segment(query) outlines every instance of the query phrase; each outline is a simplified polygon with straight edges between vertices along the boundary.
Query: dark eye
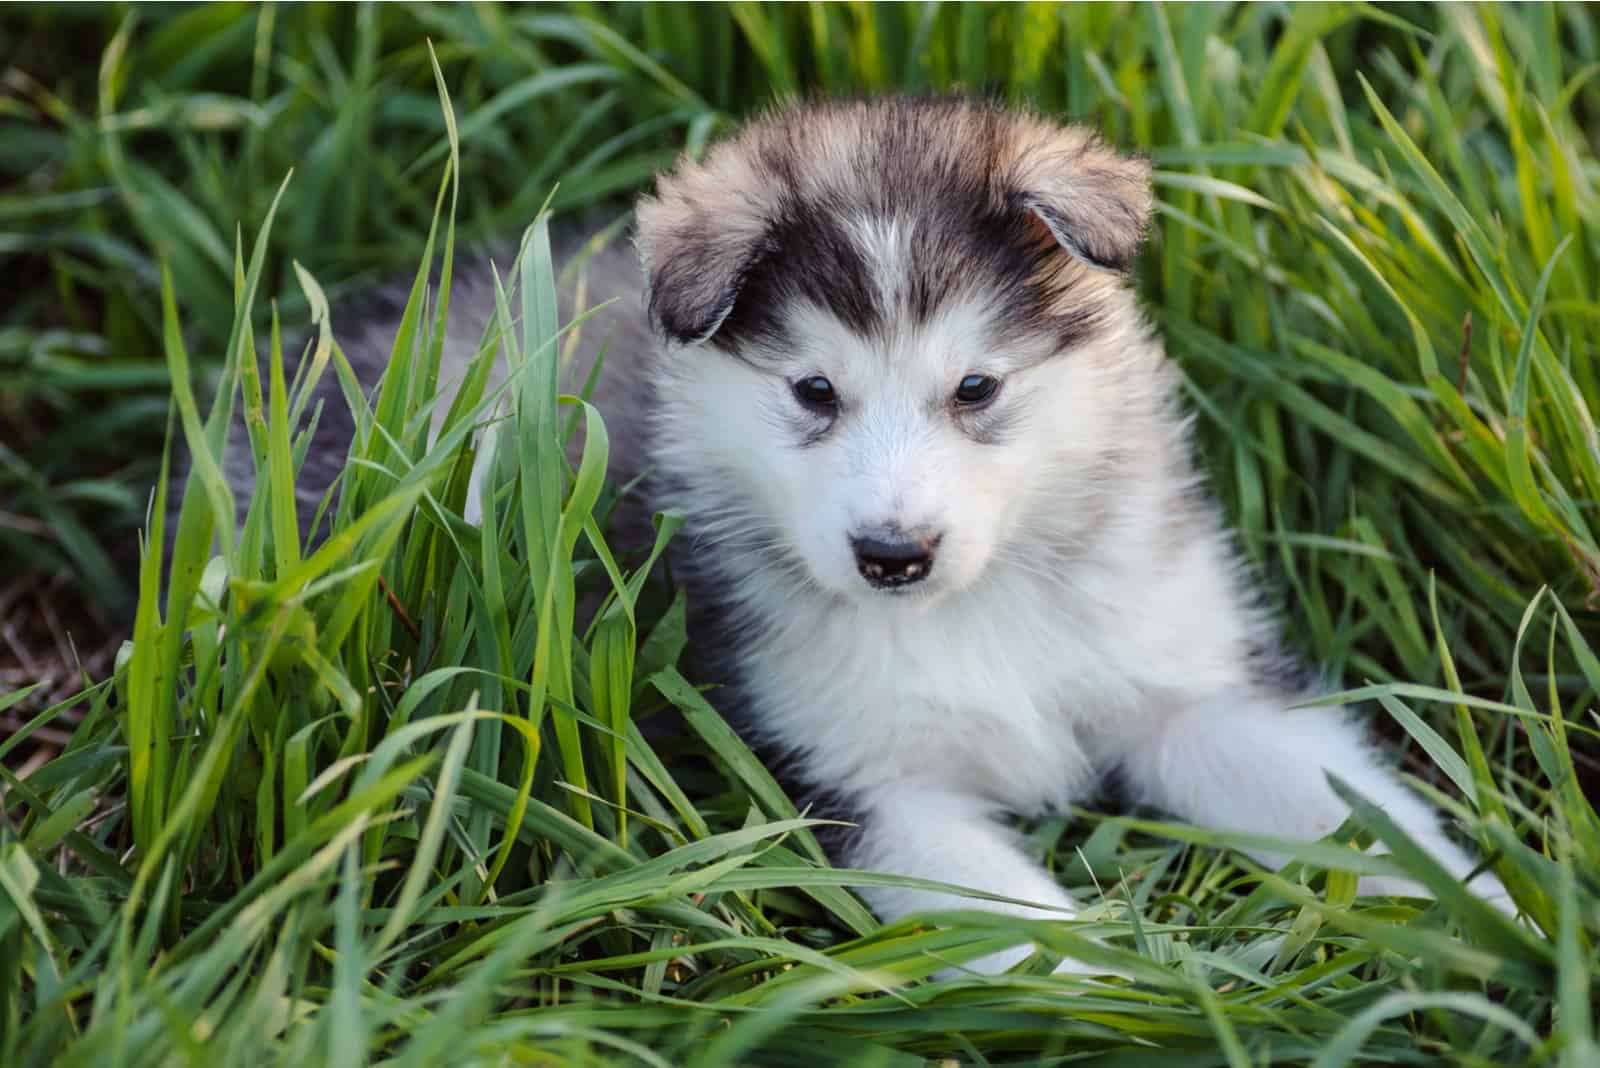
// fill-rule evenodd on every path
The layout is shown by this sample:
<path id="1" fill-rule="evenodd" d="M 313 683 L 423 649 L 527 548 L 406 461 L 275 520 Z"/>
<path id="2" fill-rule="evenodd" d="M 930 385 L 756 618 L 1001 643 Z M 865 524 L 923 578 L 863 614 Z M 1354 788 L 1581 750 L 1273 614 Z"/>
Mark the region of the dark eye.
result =
<path id="1" fill-rule="evenodd" d="M 963 378 L 959 384 L 954 396 L 955 401 L 960 407 L 976 407 L 984 405 L 993 398 L 1000 385 L 999 380 L 990 376 L 973 374 Z"/>
<path id="2" fill-rule="evenodd" d="M 793 390 L 800 403 L 809 408 L 816 410 L 827 410 L 837 406 L 838 397 L 831 382 L 824 376 L 813 376 L 794 383 Z"/>

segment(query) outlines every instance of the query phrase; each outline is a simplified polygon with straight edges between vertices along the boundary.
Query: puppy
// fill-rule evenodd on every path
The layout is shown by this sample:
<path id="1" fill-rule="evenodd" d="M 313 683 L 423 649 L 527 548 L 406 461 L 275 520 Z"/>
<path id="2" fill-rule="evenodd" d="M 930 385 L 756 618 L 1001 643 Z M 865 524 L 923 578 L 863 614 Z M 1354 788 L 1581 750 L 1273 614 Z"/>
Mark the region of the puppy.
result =
<path id="1" fill-rule="evenodd" d="M 1153 210 L 1148 163 L 1113 152 L 1090 132 L 1021 111 L 952 99 L 886 98 L 782 107 L 666 175 L 638 202 L 636 243 L 642 267 L 605 255 L 589 299 L 619 298 L 587 331 L 614 331 L 597 401 L 620 445 L 611 471 L 620 481 L 647 471 L 644 504 L 687 515 L 673 552 L 727 706 L 751 741 L 858 826 L 837 848 L 842 864 L 969 887 L 1035 904 L 995 905 L 924 890 L 865 888 L 865 897 L 882 919 L 967 905 L 1038 918 L 1070 918 L 1075 905 L 1001 821 L 1076 803 L 1114 775 L 1136 801 L 1208 826 L 1309 841 L 1334 831 L 1349 814 L 1327 776 L 1332 773 L 1372 800 L 1459 876 L 1475 867 L 1426 806 L 1388 771 L 1342 711 L 1288 708 L 1309 695 L 1286 681 L 1275 637 L 1196 474 L 1172 369 L 1126 282 Z M 454 296 L 445 378 L 472 349 L 493 302 L 470 282 Z M 346 345 L 357 367 L 381 371 L 392 323 Z M 976 962 L 978 970 L 1001 971 L 1030 954 L 1027 944 Z M 1363 892 L 1421 892 L 1403 881 L 1366 878 Z M 1505 898 L 1492 874 L 1473 881 L 1485 897 Z"/>
<path id="2" fill-rule="evenodd" d="M 650 449 L 659 501 L 688 515 L 679 559 L 692 599 L 710 607 L 749 731 L 852 813 L 859 828 L 841 858 L 850 865 L 957 884 L 1046 906 L 988 906 L 1021 915 L 1070 916 L 1074 902 L 1015 842 L 999 817 L 1070 805 L 1114 773 L 1138 801 L 1201 824 L 1302 840 L 1330 834 L 1349 813 L 1327 781 L 1333 773 L 1372 800 L 1460 876 L 1475 866 L 1441 831 L 1436 816 L 1377 760 L 1347 716 L 1331 709 L 1286 710 L 1308 695 L 1284 684 L 1274 637 L 1196 475 L 1172 369 L 1125 282 L 1152 213 L 1148 163 L 1113 153 L 1090 132 L 995 106 L 948 100 L 883 99 L 796 107 L 762 118 L 697 162 L 685 160 L 639 203 L 637 242 L 647 278 L 650 316 L 665 349 L 655 362 Z M 936 892 L 871 888 L 863 893 L 884 919 L 961 903 Z M 1028 954 L 1027 945 L 979 963 L 1000 970 Z M 1363 892 L 1415 892 L 1418 888 L 1367 878 Z M 1492 875 L 1478 876 L 1479 892 L 1504 897 Z"/>

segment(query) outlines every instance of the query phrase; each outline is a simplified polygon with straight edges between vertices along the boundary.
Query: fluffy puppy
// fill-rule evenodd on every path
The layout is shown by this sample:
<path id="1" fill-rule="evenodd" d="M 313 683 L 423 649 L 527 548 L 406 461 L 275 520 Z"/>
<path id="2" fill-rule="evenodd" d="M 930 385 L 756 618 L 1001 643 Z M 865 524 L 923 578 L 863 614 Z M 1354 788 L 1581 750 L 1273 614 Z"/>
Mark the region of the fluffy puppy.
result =
<path id="1" fill-rule="evenodd" d="M 953 100 L 880 99 L 793 107 L 759 119 L 697 161 L 685 160 L 639 203 L 637 239 L 662 352 L 649 366 L 653 495 L 688 515 L 678 560 L 694 601 L 708 607 L 747 731 L 860 825 L 842 849 L 847 864 L 972 887 L 1044 906 L 981 906 L 1024 915 L 1070 916 L 1074 903 L 1015 842 L 999 817 L 1070 805 L 1114 774 L 1138 801 L 1204 825 L 1299 839 L 1328 835 L 1349 815 L 1327 775 L 1348 781 L 1461 876 L 1475 864 L 1443 834 L 1435 814 L 1383 767 L 1341 710 L 1286 710 L 1307 695 L 1285 683 L 1274 634 L 1195 475 L 1171 367 L 1125 282 L 1153 208 L 1147 162 L 1114 153 L 1089 132 L 1019 111 Z M 868 902 L 886 919 L 960 902 L 935 892 L 867 888 Z M 979 963 L 998 970 L 1028 954 L 1027 945 Z M 1367 878 L 1363 892 L 1410 892 L 1418 888 Z M 1492 875 L 1479 875 L 1475 888 L 1504 899 Z"/>
<path id="2" fill-rule="evenodd" d="M 726 710 L 790 778 L 858 826 L 837 848 L 843 864 L 960 885 L 1036 904 L 979 906 L 1034 917 L 1069 917 L 1075 904 L 1006 829 L 1001 817 L 1068 806 L 1114 775 L 1136 801 L 1204 825 L 1303 840 L 1328 835 L 1349 813 L 1328 782 L 1330 772 L 1372 800 L 1460 876 L 1474 868 L 1427 807 L 1380 762 L 1342 710 L 1288 708 L 1309 695 L 1286 680 L 1273 631 L 1196 476 L 1173 371 L 1126 283 L 1153 209 L 1147 162 L 1115 153 L 1090 132 L 1027 113 L 963 100 L 890 98 L 793 106 L 772 112 L 661 178 L 637 210 L 638 262 L 613 250 L 594 259 L 588 301 L 616 300 L 585 328 L 585 351 L 611 336 L 597 402 L 613 430 L 613 476 L 624 482 L 645 471 L 644 509 L 679 508 L 688 518 L 673 550 Z M 442 381 L 459 372 L 494 308 L 490 286 L 468 274 L 456 289 Z M 865 888 L 864 895 L 883 919 L 976 903 L 930 891 Z M 387 359 L 394 317 L 362 327 L 344 346 L 359 372 L 375 380 Z M 307 463 L 304 493 L 314 502 L 338 467 Z M 1420 892 L 1409 883 L 1367 878 L 1363 892 Z M 976 965 L 1001 970 L 1032 951 L 1025 945 Z M 1504 905 L 1504 888 L 1484 873 L 1473 886 Z M 342 457 L 339 445 L 318 441 L 314 455 Z M 581 383 L 589 357 L 569 370 Z"/>

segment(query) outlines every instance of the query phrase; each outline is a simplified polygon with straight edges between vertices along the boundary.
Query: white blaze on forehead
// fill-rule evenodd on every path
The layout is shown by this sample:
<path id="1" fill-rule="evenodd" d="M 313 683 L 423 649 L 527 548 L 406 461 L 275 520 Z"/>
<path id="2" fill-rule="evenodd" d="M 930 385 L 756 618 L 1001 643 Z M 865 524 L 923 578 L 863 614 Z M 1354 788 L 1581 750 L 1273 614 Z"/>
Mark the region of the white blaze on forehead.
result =
<path id="1" fill-rule="evenodd" d="M 931 346 L 950 358 L 974 366 L 993 365 L 996 370 L 1028 365 L 1051 355 L 1055 347 L 1047 333 L 1030 342 L 1007 344 L 1013 354 L 998 353 L 992 333 L 994 316 L 1004 308 L 1000 295 L 986 291 L 976 278 L 966 279 L 964 285 L 944 291 L 937 306 L 929 310 L 927 322 L 917 323 L 909 321 L 909 298 L 913 273 L 923 266 L 915 262 L 912 243 L 917 221 L 899 216 L 855 216 L 844 223 L 847 232 L 869 268 L 884 321 L 897 331 L 898 341 Z"/>
<path id="2" fill-rule="evenodd" d="M 947 293 L 923 323 L 909 319 L 909 296 L 913 273 L 918 269 L 912 246 L 916 222 L 901 216 L 857 215 L 841 221 L 846 233 L 867 265 L 886 329 L 877 342 L 883 359 L 902 368 L 907 358 L 923 366 L 933 366 L 946 371 L 956 366 L 998 374 L 1029 366 L 1054 356 L 1058 347 L 1052 334 L 1045 330 L 1030 338 L 1010 337 L 1000 346 L 995 335 L 995 317 L 1004 307 L 1000 297 L 975 283 Z M 789 310 L 798 343 L 822 358 L 861 347 L 861 339 L 826 311 L 806 302 Z"/>
<path id="3" fill-rule="evenodd" d="M 912 267 L 910 252 L 911 225 L 898 217 L 858 216 L 845 222 L 846 229 L 869 268 L 877 290 L 877 302 L 887 319 L 892 319 L 901 308 L 908 273 Z"/>

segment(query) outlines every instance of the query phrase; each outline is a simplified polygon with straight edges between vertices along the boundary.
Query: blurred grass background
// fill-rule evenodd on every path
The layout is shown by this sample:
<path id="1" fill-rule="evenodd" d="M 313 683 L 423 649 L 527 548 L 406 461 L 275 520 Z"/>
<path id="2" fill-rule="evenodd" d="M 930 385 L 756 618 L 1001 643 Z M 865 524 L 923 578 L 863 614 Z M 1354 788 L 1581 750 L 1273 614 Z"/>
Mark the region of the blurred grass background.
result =
<path id="1" fill-rule="evenodd" d="M 459 238 L 470 245 L 519 233 L 554 190 L 557 212 L 616 212 L 681 150 L 694 150 L 779 94 L 965 88 L 1075 118 L 1154 158 L 1160 210 L 1137 284 L 1183 370 L 1206 468 L 1299 649 L 1336 685 L 1380 684 L 1410 769 L 1449 791 L 1473 784 L 1507 842 L 1477 826 L 1480 843 L 1534 842 L 1517 891 L 1549 940 L 1532 949 L 1501 930 L 1497 965 L 1359 927 L 1318 935 L 1290 979 L 1231 988 L 1220 979 L 1106 1006 L 1074 1038 L 1123 1064 L 1147 1064 L 1136 1043 L 1157 1036 L 1178 1063 L 1309 1062 L 1324 1037 L 1396 993 L 1424 1000 L 1373 1018 L 1372 1063 L 1585 1063 L 1599 898 L 1592 721 L 1600 550 L 1594 531 L 1600 460 L 1592 409 L 1600 393 L 1600 29 L 1591 6 L 743 4 L 10 6 L 0 9 L 0 577 L 0 686 L 32 688 L 0 699 L 13 728 L 28 719 L 28 792 L 7 771 L 6 857 L 50 857 L 83 796 L 119 797 L 125 733 L 109 691 L 74 705 L 68 695 L 109 676 L 140 582 L 129 562 L 168 424 L 171 355 L 160 295 L 165 265 L 196 372 L 220 368 L 236 334 L 235 246 L 250 245 L 292 169 L 260 257 L 259 297 L 242 308 L 262 337 L 274 302 L 287 332 L 305 331 L 312 311 L 293 264 L 321 281 L 338 323 L 341 299 L 417 266 L 451 148 L 427 49 L 435 47 L 459 133 Z M 1135 909 L 1174 928 L 1214 917 L 1230 902 L 1215 853 L 1163 853 L 1103 822 L 1079 863 L 1047 824 L 1037 836 L 1081 881 L 1135 867 L 1145 873 Z M 183 853 L 211 880 L 115 958 L 134 973 L 211 909 L 241 907 L 259 865 L 260 793 L 239 793 Z M 881 1053 L 951 1052 L 974 1063 L 997 1051 L 1057 1049 L 1041 1020 L 959 1015 L 926 1014 L 873 1032 Z M 131 824 L 103 818 L 72 841 L 101 865 L 80 908 L 136 909 L 156 807 Z M 0 977 L 46 1004 L 42 948 L 0 909 L 0 935 L 23 960 Z M 700 767 L 686 778 L 720 800 L 707 830 L 737 829 L 750 803 L 749 782 Z M 748 943 L 683 998 L 732 1012 L 757 949 Z M 637 930 L 599 939 L 654 1002 L 671 985 L 666 958 L 628 963 L 628 946 L 663 947 Z M 314 775 L 379 744 L 372 729 L 296 750 Z M 1251 911 L 1257 941 L 1305 935 L 1311 911 Z M 1464 985 L 1542 1032 L 1537 1042 L 1460 1007 Z M 825 1030 L 884 1007 L 866 998 L 790 1035 L 795 1058 Z M 504 771 L 477 742 L 478 800 L 519 775 L 508 739 Z M 388 983 L 391 1034 L 420 1034 L 416 1007 Z M 34 1031 L 35 1050 L 60 1050 L 78 1022 Z M 800 909 L 776 927 L 850 926 Z M 535 986 L 557 1003 L 559 946 Z M 569 796 L 542 774 L 534 795 L 564 809 Z M 1446 690 L 1478 702 L 1477 720 L 1439 698 Z M 761 931 L 773 890 L 740 920 Z M 268 732 L 254 759 L 289 759 Z M 429 931 L 475 920 L 439 910 Z M 173 769 L 210 750 L 177 746 Z M 1208 953 L 1239 935 L 1208 929 Z M 1505 708 L 1541 711 L 1525 730 Z M 326 992 L 313 965 L 292 973 Z M 1465 753 L 1453 765 L 1436 727 Z M 1026 983 L 994 994 L 1026 1003 Z M 60 959 L 100 960 L 80 946 Z"/>

